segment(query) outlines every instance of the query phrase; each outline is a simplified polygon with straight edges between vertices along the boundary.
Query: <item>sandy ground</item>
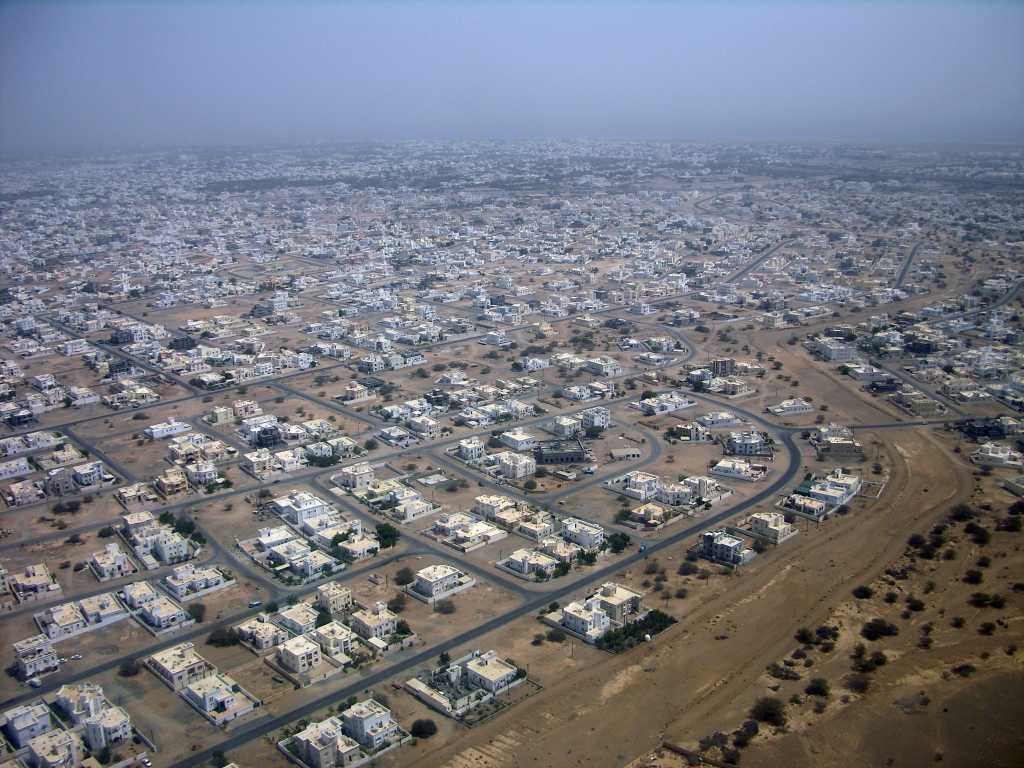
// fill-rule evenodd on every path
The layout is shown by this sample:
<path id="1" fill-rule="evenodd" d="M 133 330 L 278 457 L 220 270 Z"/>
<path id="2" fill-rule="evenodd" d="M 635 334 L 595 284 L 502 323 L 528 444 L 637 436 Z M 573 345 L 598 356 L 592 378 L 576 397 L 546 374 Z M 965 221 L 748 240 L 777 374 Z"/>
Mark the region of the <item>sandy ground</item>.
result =
<path id="1" fill-rule="evenodd" d="M 681 622 L 651 645 L 620 656 L 599 658 L 570 672 L 564 663 L 554 676 L 539 675 L 547 690 L 493 722 L 471 731 L 454 744 L 438 742 L 433 752 L 418 757 L 437 765 L 623 765 L 664 738 L 684 743 L 743 718 L 766 665 L 790 652 L 796 628 L 825 620 L 834 601 L 845 599 L 853 585 L 874 579 L 901 550 L 907 534 L 942 514 L 970 482 L 965 470 L 926 434 L 909 430 L 890 433 L 894 456 L 913 460 L 914 471 L 910 474 L 906 461 L 896 461 L 891 488 L 880 502 L 802 533 L 797 539 L 762 557 L 737 577 L 712 579 L 705 589 L 696 587 L 690 597 L 670 605 L 680 607 Z M 503 734 L 520 734 L 511 738 L 519 743 L 494 746 Z M 392 760 L 403 765 L 407 757 L 399 753 Z M 522 634 L 512 630 L 502 633 L 504 639 Z"/>

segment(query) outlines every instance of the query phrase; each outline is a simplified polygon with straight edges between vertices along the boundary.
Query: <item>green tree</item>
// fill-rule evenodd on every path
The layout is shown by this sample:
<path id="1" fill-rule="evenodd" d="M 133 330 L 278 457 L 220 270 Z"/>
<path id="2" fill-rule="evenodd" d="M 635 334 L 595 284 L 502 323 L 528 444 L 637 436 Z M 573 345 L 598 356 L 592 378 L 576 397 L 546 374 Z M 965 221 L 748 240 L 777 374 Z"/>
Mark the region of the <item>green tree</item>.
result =
<path id="1" fill-rule="evenodd" d="M 417 739 L 426 739 L 436 734 L 438 729 L 436 723 L 431 719 L 418 719 L 411 725 L 410 734 Z"/>
<path id="2" fill-rule="evenodd" d="M 400 531 L 395 527 L 386 523 L 376 524 L 376 533 L 381 549 L 386 549 L 394 547 L 397 543 L 400 537 Z"/>

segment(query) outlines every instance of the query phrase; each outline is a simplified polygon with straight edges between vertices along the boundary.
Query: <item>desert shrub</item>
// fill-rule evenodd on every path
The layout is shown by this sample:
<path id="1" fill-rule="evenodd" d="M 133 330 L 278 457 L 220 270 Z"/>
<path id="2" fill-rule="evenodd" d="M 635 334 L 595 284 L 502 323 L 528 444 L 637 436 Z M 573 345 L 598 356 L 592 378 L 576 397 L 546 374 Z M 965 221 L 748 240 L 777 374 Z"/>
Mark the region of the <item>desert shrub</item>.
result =
<path id="1" fill-rule="evenodd" d="M 414 721 L 410 729 L 410 734 L 417 739 L 421 738 L 426 739 L 436 734 L 438 729 L 436 723 L 431 719 L 419 719 Z"/>
<path id="2" fill-rule="evenodd" d="M 754 720 L 772 725 L 778 727 L 785 726 L 787 719 L 785 709 L 785 705 L 780 699 L 773 697 L 762 697 L 757 699 L 750 711 L 750 715 Z"/>
<path id="3" fill-rule="evenodd" d="M 883 637 L 898 635 L 899 630 L 895 625 L 880 618 L 876 618 L 871 620 L 861 628 L 861 636 L 868 640 L 873 641 L 877 640 Z"/>
<path id="4" fill-rule="evenodd" d="M 870 688 L 871 682 L 870 678 L 866 675 L 862 674 L 849 674 L 844 680 L 844 688 L 855 693 L 865 693 Z"/>
<path id="5" fill-rule="evenodd" d="M 830 684 L 825 678 L 816 678 L 811 680 L 804 690 L 806 694 L 816 696 L 828 696 L 830 693 Z"/>

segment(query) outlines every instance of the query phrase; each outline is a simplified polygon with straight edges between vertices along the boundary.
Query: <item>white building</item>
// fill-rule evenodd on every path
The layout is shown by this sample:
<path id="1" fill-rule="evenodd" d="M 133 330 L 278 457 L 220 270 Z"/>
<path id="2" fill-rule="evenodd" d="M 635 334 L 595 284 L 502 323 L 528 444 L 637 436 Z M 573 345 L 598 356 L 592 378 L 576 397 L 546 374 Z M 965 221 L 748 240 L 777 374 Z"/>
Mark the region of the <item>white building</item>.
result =
<path id="1" fill-rule="evenodd" d="M 563 538 L 589 552 L 595 552 L 600 549 L 605 539 L 605 531 L 601 526 L 584 520 L 570 517 L 563 519 L 561 533 Z"/>
<path id="2" fill-rule="evenodd" d="M 273 499 L 269 505 L 274 512 L 293 523 L 300 526 L 308 520 L 312 518 L 321 516 L 333 511 L 333 507 L 319 497 L 306 491 L 295 491 L 286 496 Z"/>
<path id="3" fill-rule="evenodd" d="M 519 480 L 531 477 L 536 473 L 536 462 L 533 457 L 508 451 L 500 453 L 499 464 L 500 472 L 503 478 L 514 480 Z"/>
<path id="4" fill-rule="evenodd" d="M 794 526 L 786 522 L 783 514 L 776 512 L 761 512 L 751 515 L 751 529 L 754 534 L 763 537 L 776 544 L 781 543 L 798 532 Z"/>
<path id="5" fill-rule="evenodd" d="M 611 426 L 611 415 L 609 409 L 604 407 L 598 406 L 599 407 L 588 408 L 580 413 L 581 422 L 584 429 L 605 429 Z"/>
<path id="6" fill-rule="evenodd" d="M 476 656 L 466 664 L 466 671 L 467 683 L 474 687 L 483 689 L 493 694 L 498 693 L 508 688 L 518 678 L 518 670 L 513 666 L 497 658 L 495 652 L 491 650 Z"/>
<path id="7" fill-rule="evenodd" d="M 185 624 L 189 624 L 193 621 L 187 612 L 183 610 L 181 606 L 166 597 L 159 596 L 146 603 L 141 610 L 141 617 L 150 626 L 157 629 L 167 629 Z"/>
<path id="8" fill-rule="evenodd" d="M 289 639 L 277 647 L 277 659 L 285 668 L 295 673 L 303 674 L 310 671 L 321 664 L 322 659 L 320 646 L 304 635 Z"/>
<path id="9" fill-rule="evenodd" d="M 98 580 L 103 581 L 131 575 L 137 572 L 137 568 L 127 553 L 123 551 L 118 543 L 112 542 L 106 545 L 103 550 L 93 553 L 89 562 L 90 567 Z"/>
<path id="10" fill-rule="evenodd" d="M 475 584 L 475 580 L 466 574 L 451 566 L 444 564 L 440 564 L 425 567 L 416 573 L 415 580 L 409 588 L 410 593 L 425 600 L 429 603 L 448 597 L 469 588 Z"/>
<path id="11" fill-rule="evenodd" d="M 340 713 L 345 733 L 367 749 L 378 750 L 386 745 L 401 740 L 403 733 L 397 723 L 393 721 L 391 711 L 372 698 L 358 703 Z"/>
<path id="12" fill-rule="evenodd" d="M 226 584 L 226 579 L 221 571 L 213 567 L 195 566 L 191 562 L 175 567 L 170 575 L 164 578 L 164 584 L 171 593 L 180 600 L 187 600 L 194 596 Z"/>
<path id="13" fill-rule="evenodd" d="M 190 431 L 192 428 L 190 424 L 184 422 L 180 422 L 171 417 L 168 421 L 154 424 L 146 428 L 144 432 L 147 436 L 153 439 L 162 439 Z"/>
<path id="14" fill-rule="evenodd" d="M 363 490 L 370 486 L 374 479 L 374 469 L 366 462 L 360 462 L 356 464 L 342 468 L 332 479 L 339 487 L 351 490 Z"/>
<path id="15" fill-rule="evenodd" d="M 24 680 L 56 670 L 59 666 L 59 658 L 53 646 L 53 641 L 44 635 L 40 634 L 14 643 L 15 664 L 18 677 Z"/>
<path id="16" fill-rule="evenodd" d="M 373 607 L 356 611 L 351 615 L 350 626 L 359 636 L 365 639 L 375 638 L 382 641 L 386 641 L 396 632 L 398 619 L 396 615 L 388 609 L 383 602 L 377 602 Z"/>
<path id="17" fill-rule="evenodd" d="M 594 642 L 605 634 L 611 627 L 611 620 L 601 607 L 598 598 L 590 598 L 585 601 L 574 601 L 563 607 L 560 622 L 565 628 Z"/>
<path id="18" fill-rule="evenodd" d="M 19 749 L 25 747 L 33 739 L 53 729 L 53 722 L 51 718 L 49 709 L 42 703 L 31 703 L 8 709 L 3 714 L 5 723 L 4 729 L 12 744 Z"/>
<path id="19" fill-rule="evenodd" d="M 777 405 L 769 407 L 767 410 L 774 415 L 779 416 L 784 416 L 811 412 L 815 409 L 812 404 L 801 398 L 785 399 Z"/>
<path id="20" fill-rule="evenodd" d="M 505 445 L 514 451 L 529 451 L 534 449 L 537 445 L 537 440 L 535 436 L 520 429 L 515 429 L 501 434 L 499 439 Z"/>
<path id="21" fill-rule="evenodd" d="M 1008 446 L 993 442 L 987 442 L 971 453 L 970 458 L 973 463 L 985 466 L 1000 466 L 1019 467 L 1024 465 L 1024 460 L 1021 453 L 1012 449 Z"/>
<path id="22" fill-rule="evenodd" d="M 344 733 L 344 726 L 340 717 L 332 716 L 322 721 L 310 724 L 294 736 L 293 743 L 300 759 L 308 768 L 344 768 L 362 759 L 363 754 L 359 743 Z"/>
<path id="23" fill-rule="evenodd" d="M 473 462 L 482 460 L 485 454 L 485 448 L 484 443 L 474 436 L 460 441 L 458 445 L 458 456 L 464 461 Z"/>
<path id="24" fill-rule="evenodd" d="M 762 465 L 751 464 L 744 460 L 740 459 L 725 458 L 716 463 L 709 471 L 712 474 L 724 477 L 750 482 L 761 480 L 767 475 L 767 468 Z"/>

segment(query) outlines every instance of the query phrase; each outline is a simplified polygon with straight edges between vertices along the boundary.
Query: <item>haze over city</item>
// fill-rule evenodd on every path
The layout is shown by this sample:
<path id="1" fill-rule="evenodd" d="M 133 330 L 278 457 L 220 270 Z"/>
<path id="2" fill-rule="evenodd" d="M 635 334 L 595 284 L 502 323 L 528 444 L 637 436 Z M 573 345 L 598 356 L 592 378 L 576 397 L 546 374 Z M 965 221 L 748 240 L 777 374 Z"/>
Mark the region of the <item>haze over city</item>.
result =
<path id="1" fill-rule="evenodd" d="M 1024 4 L 991 2 L 265 2 L 10 2 L 0 11 L 0 768 L 1021 768 L 1024 755 Z"/>
<path id="2" fill-rule="evenodd" d="M 1013 2 L 810 3 L 430 3 L 68 3 L 7 3 L 0 11 L 0 149 L 5 154 L 58 149 L 430 138 L 600 137 L 1013 143 L 1024 139 L 1024 8 Z"/>

